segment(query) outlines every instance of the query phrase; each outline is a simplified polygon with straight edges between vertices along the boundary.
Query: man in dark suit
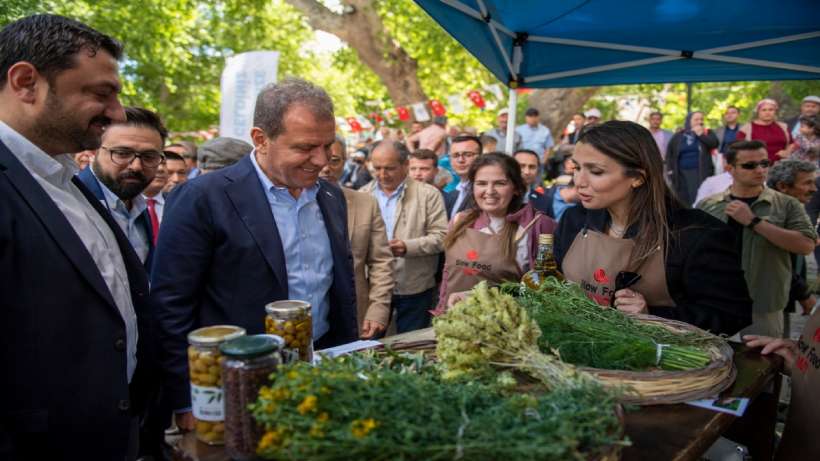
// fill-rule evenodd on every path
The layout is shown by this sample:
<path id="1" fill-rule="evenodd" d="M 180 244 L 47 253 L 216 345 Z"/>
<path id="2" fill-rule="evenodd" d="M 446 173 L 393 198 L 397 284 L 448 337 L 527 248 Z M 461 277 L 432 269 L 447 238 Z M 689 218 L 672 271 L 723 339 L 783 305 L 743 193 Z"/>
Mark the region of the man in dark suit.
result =
<path id="1" fill-rule="evenodd" d="M 77 176 L 108 211 L 128 238 L 146 268 L 150 270 L 159 223 L 158 216 L 150 217 L 147 201 L 141 194 L 153 180 L 163 159 L 162 147 L 168 134 L 158 115 L 146 109 L 133 107 L 125 107 L 126 121 L 110 125 L 102 137 L 102 145 L 97 151 L 90 168 L 85 168 Z"/>
<path id="2" fill-rule="evenodd" d="M 15 21 L 0 31 L 0 247 L 0 361 L 4 368 L 4 379 L 0 380 L 0 459 L 27 460 L 111 460 L 136 459 L 139 417 L 158 378 L 152 374 L 153 320 L 148 302 L 148 280 L 140 261 L 118 225 L 78 179 L 71 153 L 98 148 L 103 130 L 110 122 L 125 120 L 117 95 L 120 89 L 117 60 L 122 52 L 118 42 L 76 21 L 54 15 L 38 15 Z"/>
<path id="3" fill-rule="evenodd" d="M 295 299 L 307 301 L 312 305 L 314 346 L 320 348 L 342 344 L 358 339 L 356 302 L 352 257 L 348 237 L 346 201 L 339 186 L 318 179 L 320 170 L 328 163 L 331 147 L 335 140 L 335 124 L 332 102 L 324 90 L 302 80 L 290 79 L 264 88 L 257 98 L 251 135 L 256 149 L 236 164 L 189 181 L 177 187 L 169 197 L 152 273 L 152 294 L 158 302 L 162 347 L 166 355 L 163 365 L 169 378 L 164 388 L 177 414 L 177 424 L 184 429 L 192 428 L 189 391 L 186 335 L 197 327 L 219 324 L 232 324 L 245 328 L 248 334 L 262 333 L 264 329 L 265 304 L 276 300 Z"/>
<path id="4" fill-rule="evenodd" d="M 452 139 L 450 154 L 451 164 L 455 172 L 460 177 L 460 182 L 453 191 L 445 193 L 444 197 L 448 220 L 451 221 L 458 212 L 463 211 L 471 200 L 468 196 L 470 188 L 470 184 L 468 178 L 469 171 L 472 164 L 478 156 L 482 154 L 482 145 L 481 141 L 478 137 L 470 135 L 460 135 Z"/>

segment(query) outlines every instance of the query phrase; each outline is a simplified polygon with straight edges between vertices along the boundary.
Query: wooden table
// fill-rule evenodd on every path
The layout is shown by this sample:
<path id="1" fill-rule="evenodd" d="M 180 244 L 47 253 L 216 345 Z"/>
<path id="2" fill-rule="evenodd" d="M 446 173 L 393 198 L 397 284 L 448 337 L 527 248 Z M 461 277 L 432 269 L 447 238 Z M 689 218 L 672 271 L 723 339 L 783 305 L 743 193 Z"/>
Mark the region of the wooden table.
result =
<path id="1" fill-rule="evenodd" d="M 671 405 L 645 406 L 625 414 L 626 434 L 633 444 L 622 452 L 622 461 L 664 460 L 673 461 L 696 460 L 722 435 L 747 446 L 753 459 L 771 459 L 774 446 L 774 428 L 780 384 L 779 373 L 782 367 L 782 360 L 778 357 L 763 357 L 742 345 L 733 345 L 735 352 L 734 360 L 738 371 L 735 383 L 720 396 L 725 397 L 746 397 L 752 400 L 743 417 L 739 418 L 724 413 L 720 413 L 683 404 Z M 175 459 L 182 461 L 228 461 L 222 447 L 210 447 L 196 441 L 190 432 L 173 445 Z M 428 339 L 433 339 L 432 328 L 384 339 L 385 344 Z"/>

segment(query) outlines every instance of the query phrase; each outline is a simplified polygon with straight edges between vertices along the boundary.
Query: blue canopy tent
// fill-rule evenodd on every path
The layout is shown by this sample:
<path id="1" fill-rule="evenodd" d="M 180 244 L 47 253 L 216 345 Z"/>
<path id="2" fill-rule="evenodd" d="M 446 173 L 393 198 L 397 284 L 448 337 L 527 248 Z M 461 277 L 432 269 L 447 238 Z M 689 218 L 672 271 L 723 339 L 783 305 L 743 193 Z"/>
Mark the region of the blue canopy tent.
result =
<path id="1" fill-rule="evenodd" d="M 758 80 L 820 79 L 820 4 L 815 0 L 756 1 L 752 0 L 628 0 L 415 0 L 421 7 L 497 77 L 511 88 L 548 88 L 647 83 Z M 516 91 L 510 91 L 510 116 L 506 150 L 511 151 L 515 122 Z"/>

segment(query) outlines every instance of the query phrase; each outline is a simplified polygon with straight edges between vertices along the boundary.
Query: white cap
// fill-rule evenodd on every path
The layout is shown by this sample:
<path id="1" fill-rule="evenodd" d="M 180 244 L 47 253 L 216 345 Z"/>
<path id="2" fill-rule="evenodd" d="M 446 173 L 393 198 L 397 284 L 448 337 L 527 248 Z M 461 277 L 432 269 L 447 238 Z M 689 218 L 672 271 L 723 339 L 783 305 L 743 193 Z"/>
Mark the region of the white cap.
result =
<path id="1" fill-rule="evenodd" d="M 601 118 L 601 113 L 597 108 L 594 108 L 587 110 L 584 114 L 586 118 L 592 117 Z"/>
<path id="2" fill-rule="evenodd" d="M 819 97 L 815 95 L 811 95 L 803 98 L 802 100 L 803 104 L 805 102 L 813 102 L 819 104 L 820 104 L 820 97 Z"/>
<path id="3" fill-rule="evenodd" d="M 498 116 L 507 115 L 509 114 L 509 110 L 505 108 L 506 109 L 503 109 L 498 112 Z"/>

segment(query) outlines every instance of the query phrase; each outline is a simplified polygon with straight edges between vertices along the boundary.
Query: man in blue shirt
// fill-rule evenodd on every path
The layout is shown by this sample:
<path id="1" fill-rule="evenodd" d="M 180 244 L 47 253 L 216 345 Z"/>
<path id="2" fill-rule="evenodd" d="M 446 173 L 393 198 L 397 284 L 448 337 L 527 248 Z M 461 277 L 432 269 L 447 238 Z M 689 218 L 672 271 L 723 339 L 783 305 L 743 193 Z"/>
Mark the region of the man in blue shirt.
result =
<path id="1" fill-rule="evenodd" d="M 554 146 L 554 141 L 552 136 L 550 130 L 540 123 L 539 112 L 536 108 L 528 108 L 525 114 L 525 123 L 516 127 L 516 133 L 521 136 L 520 148 L 515 150 L 530 150 L 536 153 L 539 159 L 539 164 L 543 165 L 548 153 L 549 149 Z"/>
<path id="2" fill-rule="evenodd" d="M 286 299 L 308 301 L 312 308 L 314 348 L 321 349 L 358 339 L 356 302 L 352 258 L 348 237 L 346 200 L 339 186 L 319 179 L 319 172 L 329 161 L 331 147 L 335 140 L 335 122 L 332 102 L 324 90 L 302 80 L 288 79 L 264 88 L 257 98 L 251 134 L 255 150 L 235 164 L 196 178 L 177 187 L 168 200 L 152 276 L 152 294 L 158 303 L 159 329 L 165 354 L 163 365 L 167 379 L 165 386 L 167 399 L 178 414 L 177 423 L 183 429 L 192 428 L 188 382 L 187 335 L 191 330 L 204 326 L 224 324 L 241 326 L 250 334 L 264 333 L 265 304 Z"/>

